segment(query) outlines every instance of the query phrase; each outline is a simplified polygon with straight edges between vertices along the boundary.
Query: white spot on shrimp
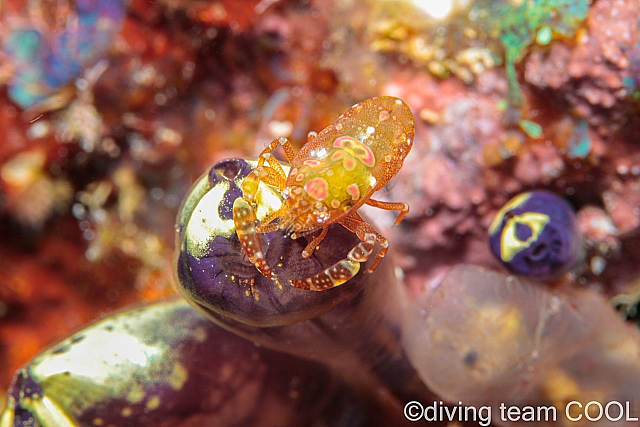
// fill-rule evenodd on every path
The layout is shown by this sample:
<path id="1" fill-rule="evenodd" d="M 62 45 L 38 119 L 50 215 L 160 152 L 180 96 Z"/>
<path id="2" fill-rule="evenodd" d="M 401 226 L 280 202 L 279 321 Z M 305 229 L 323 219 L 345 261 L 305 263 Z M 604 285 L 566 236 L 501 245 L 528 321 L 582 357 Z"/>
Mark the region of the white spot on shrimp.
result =
<path id="1" fill-rule="evenodd" d="M 322 211 L 323 212 L 318 212 L 316 215 L 316 219 L 317 223 L 321 224 L 325 222 L 330 218 L 330 214 L 328 212 Z"/>
<path id="2" fill-rule="evenodd" d="M 371 126 L 368 126 L 366 132 L 370 135 L 374 133 L 375 131 L 375 127 Z"/>
<path id="3" fill-rule="evenodd" d="M 375 177 L 371 176 L 369 180 L 370 180 L 370 184 L 372 187 L 376 185 L 377 181 Z"/>

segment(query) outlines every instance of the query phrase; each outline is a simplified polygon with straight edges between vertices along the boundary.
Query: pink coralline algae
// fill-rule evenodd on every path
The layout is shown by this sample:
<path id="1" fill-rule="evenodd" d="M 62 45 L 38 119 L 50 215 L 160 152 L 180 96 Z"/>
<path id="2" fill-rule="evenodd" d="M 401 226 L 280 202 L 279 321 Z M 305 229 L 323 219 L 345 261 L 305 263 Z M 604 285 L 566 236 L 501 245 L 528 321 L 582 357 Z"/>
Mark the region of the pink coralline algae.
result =
<path id="1" fill-rule="evenodd" d="M 574 45 L 563 43 L 553 43 L 548 50 L 541 49 L 533 52 L 525 62 L 525 81 L 536 88 L 555 91 L 556 97 L 569 104 L 577 115 L 588 120 L 591 125 L 607 128 L 616 128 L 623 124 L 637 102 L 639 81 L 638 68 L 640 61 L 640 3 L 632 1 L 612 0 L 601 0 L 594 3 L 589 12 L 584 29 L 579 32 Z"/>

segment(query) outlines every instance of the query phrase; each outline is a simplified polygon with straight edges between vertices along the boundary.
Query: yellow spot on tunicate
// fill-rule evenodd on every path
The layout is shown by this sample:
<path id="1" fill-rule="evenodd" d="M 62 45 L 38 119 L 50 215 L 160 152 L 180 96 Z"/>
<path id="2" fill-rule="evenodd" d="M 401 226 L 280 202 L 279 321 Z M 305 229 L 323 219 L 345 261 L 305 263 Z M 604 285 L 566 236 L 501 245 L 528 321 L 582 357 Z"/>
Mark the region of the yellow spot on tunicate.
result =
<path id="1" fill-rule="evenodd" d="M 491 331 L 492 339 L 497 343 L 507 343 L 514 342 L 522 333 L 523 321 L 521 313 L 516 307 L 506 307 L 490 304 L 479 307 L 475 312 L 474 319 L 474 327 L 481 331 Z"/>
<path id="2" fill-rule="evenodd" d="M 104 421 L 103 419 L 98 417 L 93 420 L 92 419 L 92 424 L 97 426 L 101 426 L 104 425 Z"/>
<path id="3" fill-rule="evenodd" d="M 124 417 L 128 417 L 132 415 L 132 411 L 133 412 L 131 407 L 124 407 L 121 412 L 121 415 Z"/>
<path id="4" fill-rule="evenodd" d="M 160 397 L 156 395 L 153 395 L 148 401 L 145 406 L 148 410 L 153 410 L 157 409 L 160 405 Z"/>
<path id="5" fill-rule="evenodd" d="M 126 400 L 131 403 L 138 403 L 142 401 L 146 394 L 144 390 L 140 384 L 136 383 L 135 383 L 129 392 L 126 397 Z"/>
<path id="6" fill-rule="evenodd" d="M 567 402 L 576 396 L 581 396 L 581 389 L 577 381 L 559 367 L 555 367 L 545 374 L 545 378 L 542 382 L 542 386 L 545 394 L 550 401 L 558 406 L 563 402 Z"/>
<path id="7" fill-rule="evenodd" d="M 169 385 L 175 390 L 180 390 L 188 379 L 188 372 L 186 368 L 180 363 L 176 362 L 172 371 L 169 378 Z"/>
<path id="8" fill-rule="evenodd" d="M 509 201 L 496 215 L 489 228 L 489 233 L 494 234 L 502 224 L 505 214 L 510 211 L 522 205 L 531 197 L 531 193 L 522 193 Z"/>
<path id="9" fill-rule="evenodd" d="M 532 243 L 536 241 L 550 220 L 548 215 L 535 212 L 529 212 L 521 215 L 517 215 L 509 219 L 502 233 L 501 240 L 501 257 L 503 261 L 508 262 L 512 260 L 517 253 L 531 246 Z M 531 236 L 524 241 L 520 240 L 516 234 L 516 228 L 518 224 L 527 225 L 531 231 Z"/>
<path id="10" fill-rule="evenodd" d="M 5 409 L 5 410 L 0 418 L 0 427 L 10 427 L 14 425 L 13 421 L 14 415 L 14 410 L 9 407 Z"/>

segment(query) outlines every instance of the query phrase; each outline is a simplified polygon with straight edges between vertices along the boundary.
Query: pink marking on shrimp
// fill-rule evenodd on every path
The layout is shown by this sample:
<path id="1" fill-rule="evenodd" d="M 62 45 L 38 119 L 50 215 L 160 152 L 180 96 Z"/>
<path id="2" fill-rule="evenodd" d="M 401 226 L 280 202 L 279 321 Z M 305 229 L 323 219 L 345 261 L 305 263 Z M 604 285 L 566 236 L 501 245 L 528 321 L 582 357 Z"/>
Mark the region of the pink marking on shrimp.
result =
<path id="1" fill-rule="evenodd" d="M 327 197 L 328 189 L 328 184 L 326 180 L 322 178 L 314 178 L 306 183 L 304 186 L 304 190 L 308 193 L 307 194 L 316 200 L 322 201 Z"/>
<path id="2" fill-rule="evenodd" d="M 335 152 L 331 157 L 332 160 L 338 160 L 343 159 L 343 166 L 345 170 L 350 171 L 356 167 L 357 163 L 356 159 L 350 153 L 342 149 Z"/>
<path id="3" fill-rule="evenodd" d="M 346 190 L 349 195 L 351 195 L 353 201 L 358 199 L 360 194 L 358 186 L 355 184 L 350 184 L 350 185 L 346 187 Z"/>
<path id="4" fill-rule="evenodd" d="M 312 167 L 316 167 L 320 165 L 321 165 L 321 161 L 312 159 L 308 159 L 304 161 L 303 164 Z"/>
<path id="5" fill-rule="evenodd" d="M 364 164 L 368 167 L 373 167 L 375 164 L 375 157 L 371 149 L 361 142 L 354 138 L 347 136 L 343 136 L 336 139 L 333 144 L 334 147 L 341 148 L 345 150 L 354 156 L 358 159 Z"/>

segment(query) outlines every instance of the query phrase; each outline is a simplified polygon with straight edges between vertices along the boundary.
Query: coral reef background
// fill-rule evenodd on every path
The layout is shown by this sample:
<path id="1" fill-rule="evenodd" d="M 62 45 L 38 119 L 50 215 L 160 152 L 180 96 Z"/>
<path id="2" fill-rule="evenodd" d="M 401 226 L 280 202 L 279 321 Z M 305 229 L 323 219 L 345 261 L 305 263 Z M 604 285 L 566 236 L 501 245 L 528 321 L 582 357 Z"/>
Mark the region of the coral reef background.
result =
<path id="1" fill-rule="evenodd" d="M 411 294 L 418 294 L 456 264 L 471 263 L 502 270 L 488 248 L 487 230 L 496 212 L 516 193 L 540 188 L 565 196 L 577 212 L 586 247 L 585 262 L 567 276 L 561 286 L 590 287 L 613 301 L 630 320 L 638 319 L 635 308 L 640 297 L 640 119 L 640 3 L 631 0 L 459 1 L 442 2 L 442 10 L 423 6 L 430 2 L 321 0 L 109 1 L 11 0 L 3 3 L 0 21 L 0 136 L 0 367 L 0 390 L 6 390 L 13 372 L 39 351 L 86 323 L 125 306 L 174 294 L 172 264 L 176 213 L 192 182 L 216 161 L 229 157 L 255 156 L 276 136 L 286 136 L 299 149 L 309 132 L 323 129 L 351 104 L 376 95 L 394 95 L 406 101 L 416 116 L 416 143 L 402 170 L 379 198 L 408 203 L 412 212 L 399 226 L 390 229 L 394 214 L 373 210 L 369 214 L 390 243 Z"/>

